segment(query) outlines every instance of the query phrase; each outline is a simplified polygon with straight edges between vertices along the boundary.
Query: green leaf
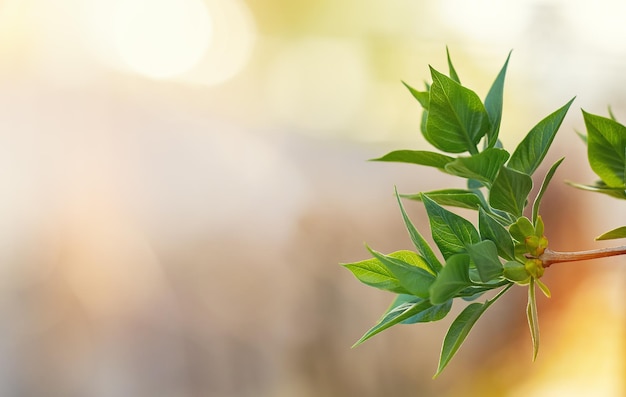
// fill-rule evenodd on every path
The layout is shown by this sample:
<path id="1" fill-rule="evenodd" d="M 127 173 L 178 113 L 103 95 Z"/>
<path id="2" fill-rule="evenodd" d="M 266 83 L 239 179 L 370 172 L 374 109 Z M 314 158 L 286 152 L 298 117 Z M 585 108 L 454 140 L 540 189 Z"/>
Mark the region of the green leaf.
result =
<path id="1" fill-rule="evenodd" d="M 586 146 L 588 142 L 588 137 L 584 134 L 578 131 L 575 131 L 576 133 L 579 137 L 583 141 Z"/>
<path id="2" fill-rule="evenodd" d="M 435 321 L 446 316 L 452 302 L 447 302 L 441 305 L 433 306 L 428 300 L 416 299 L 415 301 L 402 303 L 397 306 L 392 308 L 380 319 L 378 323 L 364 334 L 353 346 L 354 348 L 373 336 L 387 329 L 396 324 L 401 323 L 409 319 L 414 322 L 420 322 Z"/>
<path id="3" fill-rule="evenodd" d="M 461 217 L 443 208 L 426 195 L 422 195 L 422 201 L 423 201 L 428 215 L 431 228 L 432 237 L 446 260 L 454 254 L 465 252 L 466 246 L 480 242 L 480 237 L 472 223 Z"/>
<path id="4" fill-rule="evenodd" d="M 459 254 L 451 257 L 447 260 L 446 264 L 438 275 L 435 281 L 431 286 L 430 291 L 430 301 L 434 304 L 441 304 L 455 297 L 457 293 L 473 284 L 469 277 L 469 271 L 470 257 L 465 254 Z"/>
<path id="5" fill-rule="evenodd" d="M 521 216 L 523 210 L 526 204 L 528 195 L 532 188 L 532 180 L 530 176 L 507 167 L 503 166 L 498 174 L 493 184 L 490 192 L 489 201 L 490 205 L 495 208 L 506 212 L 516 216 Z"/>
<path id="6" fill-rule="evenodd" d="M 495 243 L 490 240 L 484 240 L 479 243 L 466 247 L 471 260 L 477 268 L 480 278 L 482 282 L 488 282 L 501 276 L 503 271 L 503 267 L 498 258 L 498 251 Z"/>
<path id="7" fill-rule="evenodd" d="M 451 60 L 450 53 L 448 48 L 446 45 L 446 51 L 447 59 L 449 70 L 450 78 L 459 84 L 461 84 L 459 77 L 455 69 Z"/>
<path id="8" fill-rule="evenodd" d="M 452 323 L 445 337 L 443 344 L 437 371 L 433 378 L 436 378 L 445 368 L 461 346 L 469 333 L 477 321 L 486 310 L 510 288 L 511 284 L 502 290 L 493 298 L 483 303 L 473 303 L 467 306 Z"/>
<path id="9" fill-rule="evenodd" d="M 533 361 L 537 360 L 536 359 L 539 347 L 539 330 L 537 308 L 535 294 L 535 279 L 531 277 L 528 292 L 529 290 L 527 310 L 527 315 L 531 336 L 533 347 Z"/>
<path id="10" fill-rule="evenodd" d="M 478 153 L 476 145 L 490 128 L 490 122 L 486 111 L 478 96 L 472 91 L 460 85 L 455 81 L 440 73 L 431 67 L 433 82 L 430 92 L 430 102 L 425 137 L 427 141 L 440 150 L 451 153 L 459 153 L 467 151 L 471 153 Z"/>
<path id="11" fill-rule="evenodd" d="M 608 110 L 608 112 L 611 120 L 618 122 L 617 121 L 617 120 L 613 112 L 611 107 L 609 105 Z"/>
<path id="12" fill-rule="evenodd" d="M 379 158 L 377 158 L 369 161 L 392 162 L 397 162 L 414 164 L 434 167 L 444 171 L 446 165 L 454 160 L 454 158 L 434 152 L 413 150 L 399 150 L 397 151 L 393 151 Z"/>
<path id="13" fill-rule="evenodd" d="M 510 51 L 503 66 L 492 85 L 486 97 L 484 102 L 491 124 L 491 129 L 488 133 L 488 147 L 493 147 L 497 144 L 502 115 L 503 101 L 503 87 L 509 60 L 511 55 Z"/>
<path id="14" fill-rule="evenodd" d="M 409 195 L 401 195 L 401 197 L 419 201 L 422 200 L 421 194 L 426 195 L 438 204 L 444 206 L 450 206 L 475 210 L 486 204 L 481 197 L 472 191 L 461 189 L 444 189 Z"/>
<path id="15" fill-rule="evenodd" d="M 626 190 L 624 187 L 620 187 L 614 188 L 603 185 L 586 185 L 568 181 L 565 182 L 570 185 L 579 189 L 589 191 L 596 192 L 609 195 L 609 196 L 620 199 L 626 199 Z"/>
<path id="16" fill-rule="evenodd" d="M 409 294 L 424 298 L 429 298 L 429 290 L 435 279 L 432 273 L 427 270 L 427 265 L 420 256 L 415 255 L 414 258 L 418 258 L 419 265 L 415 265 L 393 257 L 382 254 L 367 247 L 371 254 L 383 264 L 395 276 L 399 283 Z"/>
<path id="17" fill-rule="evenodd" d="M 609 187 L 624 187 L 625 181 L 624 177 L 625 173 L 626 129 L 623 125 L 613 120 L 599 116 L 590 114 L 583 111 L 583 114 L 588 134 L 588 152 L 589 162 L 592 169 L 604 182 Z"/>
<path id="18" fill-rule="evenodd" d="M 509 231 L 512 237 L 519 242 L 524 243 L 526 238 L 526 237 L 535 235 L 535 229 L 533 225 L 529 219 L 525 217 L 520 217 L 515 223 L 510 226 Z"/>
<path id="19" fill-rule="evenodd" d="M 514 245 L 509 233 L 502 224 L 501 224 L 485 211 L 481 208 L 479 211 L 479 229 L 482 240 L 489 240 L 494 242 L 497 248 L 498 254 L 502 257 L 511 260 L 514 258 Z"/>
<path id="20" fill-rule="evenodd" d="M 426 262 L 431 272 L 435 274 L 441 270 L 442 266 L 440 262 L 422 235 L 420 234 L 411 221 L 406 212 L 396 188 L 395 193 L 406 228 L 414 245 L 421 256 Z"/>
<path id="21" fill-rule="evenodd" d="M 351 263 L 340 264 L 351 271 L 358 280 L 367 285 L 380 289 L 398 293 L 408 293 L 408 291 L 402 286 L 393 272 L 377 258 L 373 258 L 367 260 Z M 387 256 L 398 259 L 424 269 L 426 267 L 423 259 L 413 252 L 404 250 L 392 253 Z"/>
<path id="22" fill-rule="evenodd" d="M 524 283 L 530 280 L 530 276 L 526 270 L 524 265 L 516 261 L 509 261 L 504 264 L 503 275 L 508 280 L 518 283 Z"/>
<path id="23" fill-rule="evenodd" d="M 430 95 L 428 90 L 424 91 L 419 91 L 407 84 L 406 82 L 402 81 L 402 83 L 410 92 L 413 96 L 420 104 L 424 110 L 428 110 L 429 106 L 429 99 Z"/>
<path id="24" fill-rule="evenodd" d="M 597 237 L 596 236 L 596 240 L 608 240 L 615 239 L 626 238 L 626 226 L 623 226 L 609 231 Z"/>
<path id="25" fill-rule="evenodd" d="M 533 224 L 536 223 L 538 212 L 540 206 L 541 200 L 554 174 L 564 159 L 565 158 L 561 158 L 553 164 L 545 176 L 539 191 L 537 195 L 533 204 L 532 211 L 532 220 Z"/>
<path id="26" fill-rule="evenodd" d="M 527 135 L 518 146 L 509 160 L 508 167 L 531 176 L 538 167 L 545 156 L 574 98 L 565 105 L 539 122 Z"/>
<path id="27" fill-rule="evenodd" d="M 494 148 L 489 148 L 480 153 L 469 157 L 459 157 L 455 160 L 446 164 L 445 167 L 446 172 L 460 177 L 477 180 L 487 186 L 491 186 L 497 176 L 500 169 L 509 157 L 509 153 L 502 149 Z"/>
<path id="28" fill-rule="evenodd" d="M 547 285 L 543 283 L 540 279 L 535 279 L 535 282 L 536 284 L 541 290 L 547 298 L 551 298 L 551 293 Z"/>
<path id="29" fill-rule="evenodd" d="M 443 319 L 449 311 L 452 305 L 452 300 L 440 305 L 431 306 L 431 308 L 425 310 L 401 322 L 401 324 L 412 324 L 416 323 L 437 321 Z M 394 300 L 383 316 L 384 317 L 390 312 L 402 304 L 407 303 L 418 303 L 424 300 L 422 299 L 411 295 L 399 294 Z"/>

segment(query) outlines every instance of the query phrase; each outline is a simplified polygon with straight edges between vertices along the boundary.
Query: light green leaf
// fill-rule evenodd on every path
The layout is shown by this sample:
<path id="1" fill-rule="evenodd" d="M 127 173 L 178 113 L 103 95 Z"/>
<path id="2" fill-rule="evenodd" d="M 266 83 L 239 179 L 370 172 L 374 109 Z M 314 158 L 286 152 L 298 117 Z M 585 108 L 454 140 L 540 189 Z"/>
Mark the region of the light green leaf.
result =
<path id="1" fill-rule="evenodd" d="M 415 255 L 414 258 L 418 258 L 420 265 L 414 265 L 393 257 L 382 254 L 367 247 L 371 254 L 383 264 L 394 275 L 398 282 L 409 294 L 424 298 L 429 298 L 429 290 L 435 279 L 432 273 L 426 270 L 427 266 L 420 256 Z"/>
<path id="2" fill-rule="evenodd" d="M 528 292 L 529 290 L 527 310 L 527 315 L 531 336 L 533 347 L 533 361 L 535 361 L 537 356 L 540 341 L 539 338 L 539 330 L 537 308 L 535 294 L 535 279 L 531 277 Z"/>
<path id="3" fill-rule="evenodd" d="M 461 84 L 459 77 L 455 69 L 451 60 L 450 53 L 448 48 L 446 45 L 446 51 L 447 59 L 449 70 L 450 78 L 459 84 Z"/>
<path id="4" fill-rule="evenodd" d="M 430 102 L 425 135 L 426 140 L 438 149 L 451 153 L 459 153 L 467 151 L 474 154 L 478 152 L 476 146 L 480 140 L 490 128 L 490 122 L 486 111 L 479 97 L 472 91 L 460 85 L 448 77 L 438 72 L 431 67 L 433 82 L 430 92 Z"/>
<path id="5" fill-rule="evenodd" d="M 488 147 L 494 147 L 498 141 L 498 138 L 502 115 L 503 101 L 503 87 L 509 60 L 511 55 L 510 51 L 505 62 L 505 63 L 492 85 L 486 97 L 484 102 L 491 124 L 491 129 L 488 135 Z"/>
<path id="6" fill-rule="evenodd" d="M 540 279 L 535 279 L 535 282 L 536 284 L 541 290 L 547 298 L 551 298 L 551 293 L 547 285 L 543 283 Z"/>
<path id="7" fill-rule="evenodd" d="M 422 194 L 426 195 L 438 204 L 444 206 L 450 206 L 475 210 L 482 206 L 484 207 L 486 204 L 477 193 L 468 190 L 460 189 L 444 189 L 409 195 L 401 195 L 401 197 L 419 201 L 422 201 Z"/>
<path id="8" fill-rule="evenodd" d="M 369 161 L 392 162 L 397 162 L 414 164 L 428 166 L 437 168 L 444 171 L 445 165 L 455 160 L 454 158 L 434 152 L 427 151 L 407 150 L 397 150 L 389 153 L 379 158 L 377 158 Z"/>
<path id="9" fill-rule="evenodd" d="M 588 136 L 578 131 L 575 131 L 576 133 L 579 137 L 583 141 L 586 146 L 588 142 Z"/>
<path id="10" fill-rule="evenodd" d="M 404 207 L 396 188 L 395 193 L 406 228 L 414 245 L 421 256 L 426 262 L 431 272 L 435 274 L 441 270 L 442 266 L 427 242 L 415 227 L 405 211 Z"/>
<path id="11" fill-rule="evenodd" d="M 428 309 L 402 321 L 401 324 L 412 324 L 416 323 L 437 321 L 443 319 L 449 311 L 452 305 L 452 300 L 440 305 L 432 306 Z M 383 318 L 394 309 L 405 303 L 418 303 L 424 300 L 422 299 L 411 295 L 399 294 L 394 300 L 383 316 Z"/>
<path id="12" fill-rule="evenodd" d="M 569 185 L 579 189 L 589 191 L 596 192 L 608 195 L 615 198 L 622 199 L 626 199 L 626 188 L 622 187 L 618 187 L 614 188 L 612 187 L 608 187 L 605 185 L 586 185 L 568 181 L 565 182 Z"/>
<path id="13" fill-rule="evenodd" d="M 450 162 L 445 165 L 445 169 L 448 173 L 465 178 L 477 180 L 487 186 L 491 186 L 495 179 L 500 169 L 509 157 L 509 153 L 502 149 L 494 148 L 489 148 L 480 153 L 469 157 L 459 157 L 455 160 Z"/>
<path id="14" fill-rule="evenodd" d="M 465 252 L 466 246 L 480 242 L 480 236 L 471 222 L 443 208 L 426 195 L 422 195 L 422 200 L 427 211 L 431 228 L 432 237 L 446 260 L 454 254 Z"/>
<path id="15" fill-rule="evenodd" d="M 508 280 L 518 283 L 524 283 L 529 281 L 530 276 L 526 270 L 524 265 L 516 261 L 509 261 L 504 264 L 503 275 Z"/>
<path id="16" fill-rule="evenodd" d="M 479 243 L 466 247 L 471 260 L 477 269 L 482 282 L 488 282 L 501 276 L 503 271 L 503 267 L 498 258 L 498 251 L 495 243 L 490 240 L 484 240 Z"/>
<path id="17" fill-rule="evenodd" d="M 490 240 L 494 242 L 497 248 L 499 255 L 504 258 L 510 260 L 514 259 L 514 245 L 509 233 L 502 224 L 501 224 L 485 211 L 481 208 L 479 211 L 479 229 L 482 240 Z"/>
<path id="18" fill-rule="evenodd" d="M 596 236 L 596 240 L 608 240 L 615 239 L 626 238 L 626 226 L 623 226 L 609 231 L 597 237 Z"/>
<path id="19" fill-rule="evenodd" d="M 436 378 L 445 368 L 461 346 L 474 325 L 485 311 L 510 288 L 511 284 L 502 290 L 493 298 L 483 303 L 473 303 L 467 306 L 452 323 L 445 337 L 443 344 L 437 371 L 433 378 Z"/>
<path id="20" fill-rule="evenodd" d="M 353 346 L 353 348 L 364 342 L 373 336 L 397 324 L 410 319 L 415 319 L 422 320 L 422 322 L 433 321 L 443 314 L 444 318 L 446 313 L 444 314 L 447 305 L 448 312 L 451 302 L 438 306 L 434 306 L 427 300 L 416 299 L 415 301 L 402 303 L 388 311 L 379 321 L 376 325 L 366 332 Z"/>
<path id="21" fill-rule="evenodd" d="M 530 176 L 507 167 L 503 165 L 495 180 L 490 191 L 489 202 L 491 206 L 515 216 L 521 216 L 523 210 L 526 204 L 528 195 L 532 188 L 532 180 Z"/>
<path id="22" fill-rule="evenodd" d="M 465 254 L 458 254 L 449 258 L 434 282 L 431 286 L 430 291 L 430 301 L 434 304 L 441 304 L 455 297 L 457 293 L 472 285 L 472 282 L 469 277 L 469 271 L 470 257 Z"/>
<path id="23" fill-rule="evenodd" d="M 367 285 L 380 289 L 398 293 L 409 293 L 399 282 L 396 276 L 377 258 L 373 258 L 367 260 L 351 263 L 340 264 L 351 271 L 358 280 Z M 422 258 L 410 251 L 406 251 L 402 250 L 389 254 L 388 257 L 399 259 L 414 266 L 420 267 L 426 270 L 426 265 Z"/>
<path id="24" fill-rule="evenodd" d="M 590 114 L 583 111 L 583 114 L 588 134 L 588 152 L 589 162 L 592 169 L 604 182 L 609 187 L 624 187 L 626 140 L 626 126 L 608 118 Z"/>
<path id="25" fill-rule="evenodd" d="M 608 106 L 608 111 L 610 119 L 617 122 L 617 120 L 612 110 L 611 106 Z"/>
<path id="26" fill-rule="evenodd" d="M 541 200 L 554 174 L 564 159 L 565 158 L 561 158 L 553 164 L 545 176 L 539 191 L 537 195 L 533 204 L 532 211 L 532 220 L 533 224 L 536 223 L 538 212 L 540 206 Z"/>
<path id="27" fill-rule="evenodd" d="M 512 237 L 519 242 L 524 243 L 526 238 L 526 237 L 535 235 L 535 229 L 532 223 L 528 218 L 524 217 L 520 217 L 515 223 L 510 226 L 509 231 Z"/>
<path id="28" fill-rule="evenodd" d="M 430 95 L 428 89 L 425 91 L 419 91 L 407 84 L 406 82 L 402 81 L 402 83 L 410 92 L 413 96 L 420 104 L 424 110 L 428 110 L 429 106 L 429 99 Z"/>
<path id="29" fill-rule="evenodd" d="M 531 176 L 538 167 L 545 156 L 574 98 L 565 105 L 539 122 L 526 136 L 518 146 L 509 160 L 508 167 L 516 170 Z"/>

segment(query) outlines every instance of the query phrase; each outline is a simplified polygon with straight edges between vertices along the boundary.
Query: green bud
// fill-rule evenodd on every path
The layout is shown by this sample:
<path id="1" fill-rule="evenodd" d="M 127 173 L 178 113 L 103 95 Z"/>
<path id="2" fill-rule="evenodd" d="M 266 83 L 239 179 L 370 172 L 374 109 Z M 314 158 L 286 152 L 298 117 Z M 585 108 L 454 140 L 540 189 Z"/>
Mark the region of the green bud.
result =
<path id="1" fill-rule="evenodd" d="M 524 266 L 526 271 L 533 277 L 537 279 L 541 278 L 543 275 L 545 270 L 543 266 L 542 261 L 538 259 L 529 259 L 525 262 Z"/>
<path id="2" fill-rule="evenodd" d="M 518 284 L 524 284 L 529 283 L 530 275 L 525 268 L 524 264 L 522 264 L 516 261 L 509 261 L 504 264 L 503 275 L 505 278 Z"/>

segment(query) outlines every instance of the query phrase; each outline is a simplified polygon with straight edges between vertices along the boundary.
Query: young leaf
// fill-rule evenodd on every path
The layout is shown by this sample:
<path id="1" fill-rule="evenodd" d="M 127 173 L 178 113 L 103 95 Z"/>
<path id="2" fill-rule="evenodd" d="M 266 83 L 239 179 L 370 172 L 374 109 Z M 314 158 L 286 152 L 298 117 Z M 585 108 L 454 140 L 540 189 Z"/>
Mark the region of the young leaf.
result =
<path id="1" fill-rule="evenodd" d="M 455 297 L 457 293 L 472 285 L 469 275 L 469 269 L 470 259 L 468 255 L 464 254 L 460 254 L 450 257 L 432 285 L 430 289 L 430 301 L 434 304 L 441 304 Z"/>
<path id="2" fill-rule="evenodd" d="M 482 282 L 488 282 L 501 276 L 503 271 L 503 267 L 498 258 L 498 251 L 494 242 L 490 240 L 485 240 L 478 243 L 467 247 L 467 250 L 472 262 L 473 262 L 477 269 Z"/>
<path id="3" fill-rule="evenodd" d="M 528 175 L 532 175 L 539 165 L 545 156 L 574 98 L 565 105 L 539 122 L 526 136 L 518 146 L 509 160 L 508 167 L 516 170 Z"/>
<path id="4" fill-rule="evenodd" d="M 394 325 L 410 319 L 414 322 L 420 322 L 435 321 L 441 318 L 445 317 L 451 306 L 451 302 L 447 302 L 441 305 L 433 306 L 428 300 L 416 299 L 415 301 L 403 303 L 391 309 L 380 319 L 378 323 L 364 334 L 352 347 L 357 346 L 373 336 L 389 328 Z"/>
<path id="5" fill-rule="evenodd" d="M 583 111 L 583 114 L 588 134 L 588 152 L 589 162 L 592 169 L 604 182 L 609 187 L 624 187 L 626 138 L 626 127 L 619 123 L 613 120 L 599 116 L 590 114 Z"/>
<path id="6" fill-rule="evenodd" d="M 428 110 L 429 106 L 429 99 L 430 95 L 428 91 L 429 90 L 423 91 L 419 91 L 415 89 L 406 83 L 407 82 L 402 81 L 402 83 L 410 92 L 413 96 L 420 104 L 424 110 Z"/>
<path id="7" fill-rule="evenodd" d="M 494 148 L 489 148 L 480 153 L 469 157 L 459 157 L 455 160 L 450 162 L 445 165 L 445 171 L 449 173 L 460 177 L 477 180 L 487 186 L 491 186 L 495 179 L 502 165 L 506 162 L 509 157 L 509 153 L 502 149 Z"/>
<path id="8" fill-rule="evenodd" d="M 549 289 L 546 284 L 545 284 L 539 279 L 535 279 L 535 282 L 536 284 L 541 290 L 547 298 L 551 298 L 551 293 Z"/>
<path id="9" fill-rule="evenodd" d="M 486 97 L 484 102 L 491 124 L 491 129 L 488 135 L 488 140 L 487 147 L 494 147 L 498 141 L 498 138 L 502 115 L 503 101 L 503 87 L 509 60 L 511 55 L 510 51 L 503 66 L 492 85 Z"/>
<path id="10" fill-rule="evenodd" d="M 608 187 L 604 184 L 592 185 L 586 185 L 573 182 L 567 180 L 566 183 L 578 189 L 606 194 L 612 197 L 620 199 L 626 199 L 626 188 L 622 187 Z"/>
<path id="11" fill-rule="evenodd" d="M 532 211 L 532 221 L 535 225 L 537 218 L 538 212 L 542 197 L 546 190 L 554 174 L 564 159 L 565 158 L 561 158 L 553 164 L 545 176 L 539 191 L 537 195 L 533 204 Z"/>
<path id="12" fill-rule="evenodd" d="M 464 342 L 467 336 L 477 321 L 484 312 L 501 296 L 510 288 L 511 284 L 502 290 L 493 298 L 483 303 L 473 303 L 466 307 L 452 323 L 445 337 L 441 353 L 437 371 L 433 378 L 435 378 L 442 372 Z"/>
<path id="13" fill-rule="evenodd" d="M 411 317 L 401 321 L 401 324 L 412 324 L 416 323 L 437 321 L 443 319 L 449 311 L 452 305 L 452 299 L 444 304 L 433 306 Z M 422 299 L 411 295 L 399 294 L 394 300 L 383 316 L 383 318 L 389 313 L 399 306 L 406 303 L 418 303 L 424 300 Z"/>
<path id="14" fill-rule="evenodd" d="M 533 361 L 537 360 L 536 359 L 539 347 L 539 331 L 537 309 L 535 295 L 535 287 L 534 285 L 535 279 L 531 277 L 528 292 L 529 290 L 527 310 L 527 315 L 531 336 L 533 347 Z"/>
<path id="15" fill-rule="evenodd" d="M 530 276 L 526 270 L 524 265 L 516 261 L 509 261 L 504 264 L 503 275 L 508 280 L 518 283 L 524 283 L 530 280 Z"/>
<path id="16" fill-rule="evenodd" d="M 444 206 L 450 206 L 475 210 L 482 206 L 487 205 L 479 195 L 472 191 L 460 189 L 443 189 L 422 193 L 426 195 L 438 204 Z M 423 200 L 420 192 L 419 194 L 401 195 L 401 197 L 419 201 Z"/>
<path id="17" fill-rule="evenodd" d="M 440 150 L 451 153 L 459 153 L 467 151 L 474 154 L 478 152 L 476 146 L 480 140 L 490 128 L 489 118 L 485 109 L 478 96 L 472 91 L 460 85 L 448 77 L 438 72 L 431 67 L 433 82 L 430 92 L 430 100 L 425 137 L 427 141 Z"/>
<path id="18" fill-rule="evenodd" d="M 447 59 L 449 70 L 450 78 L 459 84 L 461 84 L 460 80 L 451 60 L 450 53 L 448 48 L 446 45 L 446 51 Z"/>
<path id="19" fill-rule="evenodd" d="M 434 240 L 446 260 L 454 254 L 465 252 L 466 246 L 480 242 L 480 236 L 471 222 L 447 210 L 440 206 L 426 195 L 422 195 L 422 200 L 427 211 L 431 228 L 431 232 Z"/>
<path id="20" fill-rule="evenodd" d="M 509 231 L 512 237 L 519 242 L 525 242 L 526 237 L 530 236 L 535 235 L 535 229 L 533 225 L 529 219 L 525 217 L 520 217 L 515 223 L 510 226 Z"/>
<path id="21" fill-rule="evenodd" d="M 455 160 L 454 158 L 434 152 L 427 151 L 405 150 L 399 150 L 397 151 L 393 151 L 379 158 L 377 158 L 369 161 L 392 162 L 397 162 L 414 164 L 428 166 L 437 168 L 444 171 L 445 165 Z"/>
<path id="22" fill-rule="evenodd" d="M 494 242 L 501 257 L 511 260 L 514 258 L 514 244 L 508 231 L 497 221 L 494 218 L 481 208 L 479 211 L 479 230 L 482 240 L 490 240 Z"/>
<path id="23" fill-rule="evenodd" d="M 524 208 L 526 204 L 528 195 L 532 188 L 532 180 L 530 176 L 507 167 L 503 166 L 498 174 L 493 184 L 490 192 L 489 201 L 490 205 L 495 208 L 506 212 L 517 217 L 521 216 Z"/>
<path id="24" fill-rule="evenodd" d="M 406 213 L 406 212 L 396 188 L 395 192 L 396 198 L 398 202 L 405 225 L 408 232 L 414 245 L 421 256 L 426 262 L 431 272 L 435 274 L 441 270 L 442 266 L 438 259 L 433 252 L 429 245 L 415 227 Z"/>
<path id="25" fill-rule="evenodd" d="M 617 120 L 613 112 L 611 107 L 609 105 L 608 110 L 608 111 L 610 119 L 616 122 L 617 122 Z"/>
<path id="26" fill-rule="evenodd" d="M 428 266 L 418 257 L 421 263 L 420 266 L 413 265 L 402 260 L 390 256 L 384 255 L 367 247 L 371 254 L 383 264 L 395 276 L 399 283 L 409 294 L 424 298 L 429 298 L 429 290 L 435 279 L 434 275 L 424 269 Z"/>
<path id="27" fill-rule="evenodd" d="M 626 226 L 622 226 L 607 232 L 597 237 L 596 236 L 596 240 L 608 240 L 615 239 L 626 238 Z"/>

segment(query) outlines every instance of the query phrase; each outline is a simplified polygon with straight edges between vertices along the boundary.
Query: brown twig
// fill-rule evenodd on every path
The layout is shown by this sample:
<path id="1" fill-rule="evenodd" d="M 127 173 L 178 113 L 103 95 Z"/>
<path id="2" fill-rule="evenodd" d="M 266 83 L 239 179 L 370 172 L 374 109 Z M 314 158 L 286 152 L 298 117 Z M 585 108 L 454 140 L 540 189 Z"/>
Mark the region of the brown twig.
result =
<path id="1" fill-rule="evenodd" d="M 538 257 L 542 262 L 544 267 L 548 267 L 553 263 L 577 261 L 601 258 L 626 254 L 626 246 L 618 246 L 620 247 L 615 247 L 592 250 L 573 252 L 559 252 L 546 249 L 543 254 Z"/>

